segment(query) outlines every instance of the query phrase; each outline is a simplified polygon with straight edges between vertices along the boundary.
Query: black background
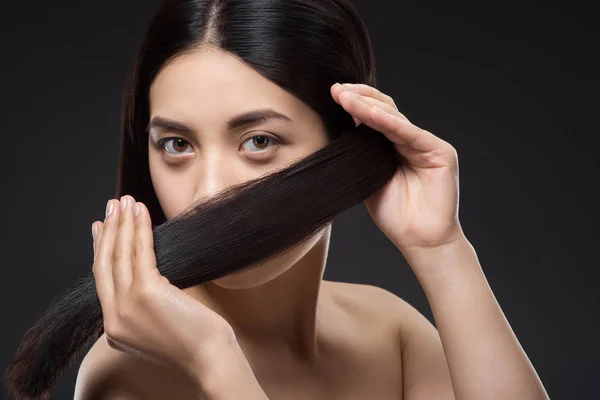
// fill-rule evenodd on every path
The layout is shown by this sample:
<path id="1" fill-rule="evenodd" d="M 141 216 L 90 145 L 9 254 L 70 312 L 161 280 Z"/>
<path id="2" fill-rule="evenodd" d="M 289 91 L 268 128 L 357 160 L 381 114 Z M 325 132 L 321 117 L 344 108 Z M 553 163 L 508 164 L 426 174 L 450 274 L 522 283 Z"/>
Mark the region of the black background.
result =
<path id="1" fill-rule="evenodd" d="M 597 399 L 596 386 L 600 370 L 598 269 L 600 187 L 599 90 L 600 19 L 591 2 L 504 1 L 471 3 L 443 0 L 411 2 L 354 0 L 372 35 L 377 63 L 379 88 L 394 98 L 400 110 L 416 124 L 450 142 L 458 150 L 460 170 L 460 218 L 465 233 L 476 250 L 490 284 L 518 338 L 536 368 L 552 399 Z M 2 206 L 0 280 L 0 366 L 6 366 L 22 334 L 33 324 L 58 292 L 72 285 L 77 277 L 91 270 L 92 244 L 90 229 L 93 220 L 102 220 L 106 201 L 113 196 L 116 180 L 121 93 L 126 73 L 148 22 L 161 1 L 13 1 L 0 2 L 0 32 L 1 202 Z M 426 297 L 400 253 L 374 225 L 362 204 L 335 219 L 325 279 L 367 283 L 382 286 L 407 300 L 432 320 Z M 58 385 L 52 398 L 71 399 L 81 355 Z"/>

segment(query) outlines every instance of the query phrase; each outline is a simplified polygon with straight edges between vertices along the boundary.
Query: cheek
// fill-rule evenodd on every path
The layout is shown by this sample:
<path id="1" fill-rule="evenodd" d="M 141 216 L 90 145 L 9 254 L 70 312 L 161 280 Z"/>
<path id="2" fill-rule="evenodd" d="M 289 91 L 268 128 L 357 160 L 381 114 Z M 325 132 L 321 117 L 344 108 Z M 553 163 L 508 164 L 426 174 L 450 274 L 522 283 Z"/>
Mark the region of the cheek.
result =
<path id="1" fill-rule="evenodd" d="M 151 168 L 151 179 L 153 187 L 162 210 L 168 220 L 172 218 L 187 207 L 193 202 L 194 194 L 193 186 L 189 178 L 187 178 L 185 173 L 174 174 L 164 170 Z"/>

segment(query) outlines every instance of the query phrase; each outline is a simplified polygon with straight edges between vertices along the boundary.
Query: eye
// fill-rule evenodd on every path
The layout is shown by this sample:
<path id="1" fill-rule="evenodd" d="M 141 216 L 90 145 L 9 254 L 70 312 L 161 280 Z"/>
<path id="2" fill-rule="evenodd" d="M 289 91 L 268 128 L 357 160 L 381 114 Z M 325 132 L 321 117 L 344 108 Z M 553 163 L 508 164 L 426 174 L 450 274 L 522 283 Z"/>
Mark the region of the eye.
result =
<path id="1" fill-rule="evenodd" d="M 169 137 L 157 140 L 154 144 L 154 146 L 157 150 L 162 152 L 165 151 L 171 155 L 177 157 L 187 153 L 191 153 L 191 148 L 189 141 L 179 137 Z M 281 143 L 280 139 L 267 135 L 257 135 L 247 139 L 243 142 L 244 144 L 249 143 L 251 148 L 245 147 L 248 150 L 253 153 L 259 153 L 266 152 L 269 148 Z M 190 150 L 186 152 L 186 148 Z"/>
<path id="2" fill-rule="evenodd" d="M 275 145 L 279 144 L 280 142 L 279 140 L 273 137 L 266 135 L 258 135 L 251 137 L 244 141 L 244 143 L 250 143 L 252 147 L 250 148 L 250 152 L 261 152 L 266 150 Z M 271 143 L 271 145 L 268 144 Z"/>
<path id="3" fill-rule="evenodd" d="M 175 155 L 182 154 L 186 154 L 180 151 L 185 150 L 186 147 L 190 148 L 189 143 L 186 139 L 175 137 L 170 137 L 168 138 L 163 138 L 159 140 L 155 143 L 155 147 L 160 151 L 166 150 L 169 153 Z"/>

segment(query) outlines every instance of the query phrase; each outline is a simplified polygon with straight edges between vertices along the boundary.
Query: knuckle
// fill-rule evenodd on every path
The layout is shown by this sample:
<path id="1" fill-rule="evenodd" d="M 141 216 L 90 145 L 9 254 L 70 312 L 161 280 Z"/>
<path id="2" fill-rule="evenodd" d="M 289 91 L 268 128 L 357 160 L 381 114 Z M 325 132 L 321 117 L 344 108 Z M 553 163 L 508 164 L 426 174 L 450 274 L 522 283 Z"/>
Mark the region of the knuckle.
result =
<path id="1" fill-rule="evenodd" d="M 439 159 L 440 153 L 437 151 L 428 151 L 430 152 L 426 152 L 422 155 L 423 161 L 429 164 L 433 164 L 437 162 Z"/>
<path id="2" fill-rule="evenodd" d="M 120 208 L 122 203 L 122 201 L 121 201 L 118 206 L 119 208 L 119 212 L 122 214 L 119 216 L 119 220 L 117 224 L 117 229 L 120 230 L 127 229 L 128 223 L 128 218 L 125 218 L 125 216 L 123 212 Z M 123 215 L 123 217 L 120 216 Z"/>
<path id="3" fill-rule="evenodd" d="M 452 147 L 451 156 L 452 161 L 455 166 L 459 165 L 458 164 L 458 153 L 456 149 Z"/>
<path id="4" fill-rule="evenodd" d="M 166 285 L 170 285 L 171 283 L 168 278 L 163 275 L 160 275 L 159 278 L 160 283 Z"/>
<path id="5" fill-rule="evenodd" d="M 119 322 L 112 318 L 105 318 L 104 325 L 104 330 L 107 337 L 110 337 L 113 341 L 118 341 L 122 340 L 122 330 Z"/>
<path id="6" fill-rule="evenodd" d="M 442 140 L 442 146 L 446 152 L 452 155 L 456 156 L 457 154 L 457 149 L 449 143 L 446 141 Z"/>
<path id="7" fill-rule="evenodd" d="M 131 309 L 131 305 L 127 302 L 122 302 L 124 303 L 120 304 L 116 312 L 116 316 L 118 321 L 118 326 L 119 326 L 130 319 L 133 314 L 132 310 Z"/>
<path id="8" fill-rule="evenodd" d="M 153 295 L 153 290 L 152 286 L 148 283 L 144 281 L 139 282 L 141 281 L 137 280 L 131 287 L 130 292 L 131 299 L 134 304 L 141 305 L 147 305 L 150 301 Z"/>
<path id="9" fill-rule="evenodd" d="M 143 255 L 146 251 L 145 247 L 141 240 L 137 239 L 134 242 L 132 249 L 134 256 L 139 256 Z"/>
<path id="10" fill-rule="evenodd" d="M 126 255 L 122 248 L 119 246 L 115 248 L 113 254 L 113 260 L 116 262 L 120 262 L 124 260 Z"/>

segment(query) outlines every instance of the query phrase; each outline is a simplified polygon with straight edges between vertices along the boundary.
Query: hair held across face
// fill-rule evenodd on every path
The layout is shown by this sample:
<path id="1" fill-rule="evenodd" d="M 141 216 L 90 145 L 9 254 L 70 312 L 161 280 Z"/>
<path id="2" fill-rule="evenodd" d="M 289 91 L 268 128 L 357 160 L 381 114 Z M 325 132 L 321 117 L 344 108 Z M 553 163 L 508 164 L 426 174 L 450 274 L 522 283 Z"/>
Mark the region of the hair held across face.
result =
<path id="1" fill-rule="evenodd" d="M 158 270 L 175 286 L 183 289 L 228 275 L 280 255 L 316 234 L 342 212 L 366 199 L 389 181 L 401 162 L 391 142 L 382 134 L 363 124 L 355 127 L 351 116 L 331 99 L 330 88 L 334 82 L 364 83 L 375 86 L 374 62 L 366 28 L 356 12 L 346 0 L 290 0 L 272 1 L 222 0 L 214 1 L 171 0 L 164 4 L 153 19 L 127 81 L 123 100 L 119 171 L 115 199 L 128 193 L 147 206 L 153 222 L 154 244 Z M 148 167 L 148 136 L 144 129 L 148 122 L 148 90 L 157 73 L 167 61 L 203 43 L 210 43 L 237 56 L 265 77 L 299 98 L 315 110 L 323 120 L 330 140 L 326 146 L 285 168 L 230 188 L 208 199 L 202 199 L 172 219 L 166 220 L 154 192 Z M 4 375 L 6 389 L 15 399 L 48 399 L 57 380 L 78 354 L 100 337 L 103 332 L 103 319 L 91 267 L 85 267 L 90 271 L 57 297 L 32 327 L 24 334 Z"/>

